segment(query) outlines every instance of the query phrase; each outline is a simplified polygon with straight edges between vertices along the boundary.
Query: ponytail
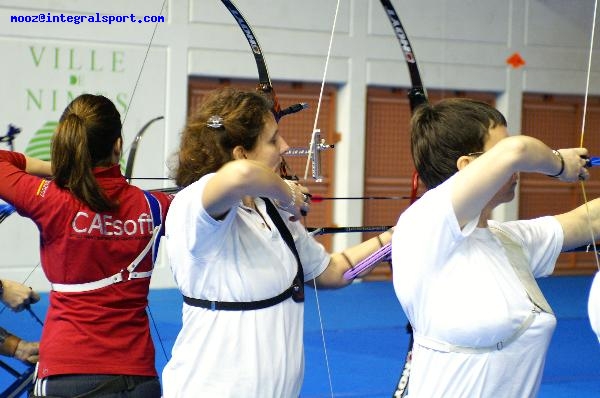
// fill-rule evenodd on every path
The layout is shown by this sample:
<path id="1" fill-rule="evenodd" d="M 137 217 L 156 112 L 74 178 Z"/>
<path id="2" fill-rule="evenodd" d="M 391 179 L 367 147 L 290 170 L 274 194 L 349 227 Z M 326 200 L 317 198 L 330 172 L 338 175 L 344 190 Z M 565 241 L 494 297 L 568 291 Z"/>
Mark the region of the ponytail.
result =
<path id="1" fill-rule="evenodd" d="M 56 184 L 61 188 L 70 190 L 74 196 L 94 211 L 99 212 L 114 210 L 119 204 L 108 198 L 98 184 L 93 172 L 93 167 L 105 163 L 110 159 L 115 141 L 121 136 L 121 129 L 120 116 L 113 103 L 105 97 L 86 94 L 74 99 L 65 110 L 62 116 L 52 141 L 51 154 L 53 172 Z"/>

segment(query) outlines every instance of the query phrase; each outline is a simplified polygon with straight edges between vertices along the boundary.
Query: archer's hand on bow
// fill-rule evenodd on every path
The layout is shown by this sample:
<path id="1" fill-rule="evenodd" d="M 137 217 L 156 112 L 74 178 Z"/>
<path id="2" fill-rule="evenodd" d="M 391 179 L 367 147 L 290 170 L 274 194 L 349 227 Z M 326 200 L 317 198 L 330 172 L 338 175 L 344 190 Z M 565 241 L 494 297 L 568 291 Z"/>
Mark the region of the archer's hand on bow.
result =
<path id="1" fill-rule="evenodd" d="M 569 148 L 565 149 L 560 149 L 553 152 L 560 161 L 560 168 L 557 173 L 551 176 L 565 182 L 575 182 L 579 180 L 583 181 L 589 179 L 589 172 L 587 168 L 589 166 L 588 157 L 588 150 L 585 148 Z"/>
<path id="2" fill-rule="evenodd" d="M 14 311 L 19 312 L 27 308 L 30 304 L 34 304 L 40 300 L 40 295 L 29 287 L 17 282 L 5 279 L 0 280 L 1 288 L 1 292 L 0 299 L 3 303 Z"/>
<path id="3" fill-rule="evenodd" d="M 276 200 L 275 203 L 279 208 L 291 214 L 290 221 L 297 221 L 301 217 L 307 215 L 310 209 L 310 201 L 311 195 L 308 188 L 302 185 L 296 181 L 283 179 L 283 181 L 288 185 L 290 194 L 288 202 L 284 201 Z"/>

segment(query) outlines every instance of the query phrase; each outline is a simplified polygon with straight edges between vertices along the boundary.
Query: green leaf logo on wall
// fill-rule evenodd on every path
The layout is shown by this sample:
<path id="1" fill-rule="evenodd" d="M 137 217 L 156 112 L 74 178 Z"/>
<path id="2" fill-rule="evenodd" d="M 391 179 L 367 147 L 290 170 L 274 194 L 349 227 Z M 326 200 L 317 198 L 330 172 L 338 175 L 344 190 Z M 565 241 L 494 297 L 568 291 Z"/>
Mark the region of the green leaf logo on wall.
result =
<path id="1" fill-rule="evenodd" d="M 58 123 L 55 121 L 47 121 L 40 129 L 36 131 L 33 137 L 29 142 L 25 150 L 25 154 L 28 156 L 39 159 L 49 161 L 51 157 L 51 140 Z"/>
<path id="2" fill-rule="evenodd" d="M 51 140 L 58 124 L 56 121 L 48 121 L 35 133 L 33 138 L 29 142 L 25 150 L 25 155 L 35 158 L 47 161 L 51 161 Z M 122 173 L 124 173 L 126 164 L 126 159 L 122 156 L 119 163 L 121 168 Z"/>

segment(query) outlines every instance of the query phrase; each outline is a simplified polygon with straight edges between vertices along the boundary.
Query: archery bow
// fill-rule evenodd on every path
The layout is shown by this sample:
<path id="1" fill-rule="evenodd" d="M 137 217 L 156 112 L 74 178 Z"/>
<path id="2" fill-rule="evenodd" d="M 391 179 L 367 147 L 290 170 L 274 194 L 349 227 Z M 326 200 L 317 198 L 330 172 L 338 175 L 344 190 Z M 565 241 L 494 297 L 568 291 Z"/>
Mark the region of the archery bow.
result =
<path id="1" fill-rule="evenodd" d="M 308 107 L 305 103 L 296 104 L 282 110 L 271 82 L 262 50 L 256 36 L 246 19 L 231 0 L 220 0 L 231 14 L 242 31 L 252 51 L 257 67 L 259 83 L 256 88 L 270 97 L 273 103 L 272 112 L 277 122 L 284 116 L 297 112 Z M 329 46 L 328 55 L 323 78 L 311 141 L 308 148 L 291 148 L 284 154 L 291 156 L 308 156 L 307 165 L 311 162 L 312 166 L 312 178 L 317 181 L 321 181 L 320 155 L 321 151 L 334 147 L 334 145 L 325 143 L 320 137 L 320 131 L 316 128 L 323 91 L 329 57 L 331 50 L 332 41 L 336 18 L 335 17 Z M 389 227 L 342 227 L 332 228 L 309 228 L 310 231 L 320 230 L 317 234 L 344 232 L 359 232 L 359 228 L 363 228 L 364 231 L 374 231 L 382 228 L 389 229 Z M 418 69 L 415 73 L 411 71 L 411 76 L 415 75 L 418 80 L 415 85 L 414 93 L 410 95 L 411 103 L 415 102 L 415 107 L 423 102 L 421 98 L 426 98 L 419 76 Z M 297 176 L 290 176 L 287 164 L 282 156 L 280 172 L 283 178 L 298 180 Z"/>
<path id="2" fill-rule="evenodd" d="M 262 92 L 270 97 L 272 101 L 272 112 L 277 123 L 283 117 L 290 114 L 298 112 L 308 107 L 307 103 L 300 103 L 292 105 L 282 110 L 269 77 L 268 70 L 261 47 L 256 37 L 249 24 L 233 2 L 229 0 L 222 0 L 222 2 L 234 18 L 241 29 L 251 49 L 254 56 L 258 72 L 258 81 L 257 90 Z M 334 147 L 334 145 L 327 144 L 321 139 L 318 131 L 314 130 L 309 148 L 291 148 L 284 154 L 290 156 L 303 156 L 308 154 L 309 158 L 313 160 L 313 178 L 318 181 L 321 179 L 320 172 L 320 161 L 319 157 L 321 151 Z M 297 176 L 290 176 L 287 164 L 282 156 L 280 171 L 282 178 L 298 180 Z M 320 106 L 323 88 L 322 86 L 319 101 Z M 317 107 L 317 118 L 319 110 Z"/>
<path id="3" fill-rule="evenodd" d="M 414 112 L 419 106 L 428 102 L 427 94 L 422 82 L 418 68 L 416 58 L 405 30 L 400 21 L 399 17 L 390 0 L 380 0 L 384 10 L 391 24 L 395 34 L 400 44 L 401 49 L 408 67 L 412 88 L 408 91 L 408 95 L 411 111 Z M 405 363 L 394 392 L 392 398 L 400 398 L 406 396 L 407 392 L 408 382 L 412 357 L 413 337 L 412 328 L 409 322 L 406 328 L 410 336 L 408 349 L 405 358 Z M 411 197 L 411 203 L 416 200 L 418 187 L 418 175 L 416 171 L 413 174 Z"/>
<path id="4" fill-rule="evenodd" d="M 419 71 L 415 55 L 408 37 L 390 0 L 381 0 L 381 3 L 399 42 L 405 60 L 407 64 L 411 82 L 411 88 L 407 93 L 412 113 L 420 106 L 428 102 L 427 94 L 422 82 Z M 326 233 L 349 232 L 359 232 L 362 228 L 366 231 L 384 231 L 390 227 L 378 226 L 371 227 L 350 227 L 328 228 L 309 228 L 313 234 Z M 319 144 L 313 140 L 308 148 L 317 148 L 314 152 L 309 149 L 306 170 L 308 169 L 309 161 L 313 160 L 313 178 L 315 178 L 315 169 L 319 171 L 318 164 L 318 158 L 315 159 L 315 152 L 319 152 Z M 412 182 L 411 193 L 409 198 L 412 204 L 418 197 L 418 175 L 415 170 L 412 177 Z M 381 260 L 387 255 L 386 248 L 380 252 Z M 315 127 L 314 131 L 318 133 L 315 120 Z M 297 151 L 299 153 L 305 154 L 305 152 Z M 327 231 L 317 233 L 314 231 Z M 356 199 L 346 197 L 345 199 Z"/>
<path id="5" fill-rule="evenodd" d="M 405 30 L 395 9 L 390 0 L 380 0 L 384 10 L 391 24 L 395 34 L 398 40 L 405 60 L 407 64 L 411 82 L 411 88 L 407 93 L 412 114 L 420 106 L 428 102 L 427 94 L 421 79 L 415 55 Z M 415 170 L 412 179 L 412 186 L 410 198 L 412 204 L 417 199 L 418 183 L 418 175 Z M 381 248 L 383 257 L 388 248 Z"/>
<path id="6" fill-rule="evenodd" d="M 586 79 L 584 102 L 582 120 L 582 124 L 580 138 L 580 147 L 583 147 L 585 130 L 590 80 L 593 49 L 596 21 L 598 1 L 596 0 L 594 4 L 593 20 L 590 41 Z M 597 268 L 600 272 L 600 263 L 592 221 L 585 188 L 584 180 L 580 180 L 580 184 L 586 211 L 588 227 L 591 237 L 591 246 L 593 247 L 595 260 Z M 593 158 L 588 160 L 586 166 L 590 166 L 594 165 Z"/>
<path id="7" fill-rule="evenodd" d="M 421 105 L 427 103 L 428 99 L 426 91 L 422 83 L 415 55 L 405 30 L 390 0 L 380 0 L 386 14 L 391 24 L 399 43 L 409 70 L 412 88 L 408 92 L 408 96 L 410 104 L 411 110 L 413 112 Z"/>
<path id="8" fill-rule="evenodd" d="M 306 104 L 300 104 L 294 105 L 282 111 L 276 96 L 268 74 L 268 71 L 261 48 L 255 35 L 250 26 L 236 6 L 229 0 L 221 0 L 225 6 L 232 15 L 243 32 L 252 50 L 258 71 L 259 77 L 259 83 L 257 89 L 270 96 L 273 104 L 272 111 L 276 121 L 279 122 L 280 118 L 288 114 L 296 112 L 306 108 Z M 320 177 L 320 168 L 317 157 L 319 152 L 316 148 L 325 149 L 330 147 L 319 139 L 321 146 L 317 147 L 315 143 L 318 131 L 314 128 L 308 152 L 310 159 L 313 159 L 313 177 L 318 181 Z M 325 359 L 328 373 L 328 377 L 331 394 L 333 397 L 333 390 L 330 370 L 325 342 L 324 333 L 320 311 L 318 303 L 318 296 L 316 296 L 317 302 L 317 308 L 321 325 L 321 332 L 325 354 Z M 298 180 L 298 176 L 289 176 L 285 160 L 282 155 L 280 169 L 281 177 Z M 323 90 L 322 84 L 319 102 L 319 107 L 321 101 Z M 318 117 L 319 109 L 318 107 L 315 121 L 315 125 Z M 339 0 L 336 9 L 336 20 L 339 6 Z M 315 295 L 317 295 L 316 284 L 315 286 Z"/>
<path id="9" fill-rule="evenodd" d="M 385 13 L 389 20 L 400 45 L 404 58 L 407 64 L 411 82 L 411 87 L 407 94 L 412 114 L 420 106 L 428 102 L 427 94 L 422 82 L 415 55 L 405 30 L 395 9 L 390 0 L 380 0 Z M 417 199 L 418 183 L 418 175 L 415 170 L 412 177 L 412 185 L 410 199 L 412 204 Z"/>
<path id="10" fill-rule="evenodd" d="M 423 86 L 417 66 L 417 62 L 407 35 L 393 6 L 390 0 L 380 0 L 382 5 L 398 39 L 408 67 L 412 84 L 412 88 L 408 93 L 411 110 L 413 113 L 417 107 L 428 102 L 426 92 Z M 409 324 L 406 329 L 410 334 L 409 348 L 406 357 L 405 364 L 402 371 L 396 388 L 392 396 L 394 398 L 400 398 L 406 395 L 407 391 L 413 342 L 412 329 Z M 591 39 L 585 100 L 581 137 L 581 146 L 583 146 L 583 140 L 585 124 L 585 112 L 587 101 L 591 63 L 591 56 L 593 44 L 594 30 L 592 27 L 592 39 Z M 413 188 L 411 196 L 416 199 L 416 191 L 418 176 L 415 171 L 413 175 Z M 600 267 L 593 231 L 590 224 L 590 230 L 592 233 L 592 244 L 596 253 L 596 262 L 599 269 Z M 584 200 L 587 203 L 583 180 L 581 183 Z M 588 166 L 596 166 L 595 162 L 591 158 Z M 585 247 L 580 247 L 572 251 L 585 251 Z M 594 27 L 596 16 L 596 5 L 594 11 Z"/>
<path id="11" fill-rule="evenodd" d="M 259 43 L 255 35 L 250 26 L 242 14 L 237 8 L 233 2 L 229 0 L 221 0 L 224 5 L 234 18 L 244 35 L 250 46 L 255 59 L 256 65 L 258 72 L 258 78 L 259 82 L 256 89 L 269 96 L 272 101 L 272 112 L 277 123 L 283 117 L 289 114 L 295 113 L 308 107 L 307 103 L 298 103 L 282 110 L 272 85 L 269 75 L 267 66 Z"/>

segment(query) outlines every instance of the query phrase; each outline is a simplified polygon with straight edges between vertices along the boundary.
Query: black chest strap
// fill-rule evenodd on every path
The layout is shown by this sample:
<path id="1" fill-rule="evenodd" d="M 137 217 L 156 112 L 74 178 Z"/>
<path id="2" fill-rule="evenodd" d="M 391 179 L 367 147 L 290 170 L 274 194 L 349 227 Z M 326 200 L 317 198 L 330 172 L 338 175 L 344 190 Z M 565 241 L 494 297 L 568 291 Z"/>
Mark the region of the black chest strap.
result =
<path id="1" fill-rule="evenodd" d="M 187 297 L 183 295 L 183 300 L 187 305 L 213 310 L 239 311 L 250 310 L 256 310 L 266 308 L 278 304 L 291 297 L 296 302 L 304 302 L 304 274 L 302 265 L 291 233 L 275 207 L 268 198 L 262 198 L 266 204 L 267 213 L 273 222 L 288 247 L 289 247 L 297 261 L 297 273 L 290 287 L 280 294 L 274 297 L 262 300 L 246 302 L 236 302 L 214 301 Z"/>

